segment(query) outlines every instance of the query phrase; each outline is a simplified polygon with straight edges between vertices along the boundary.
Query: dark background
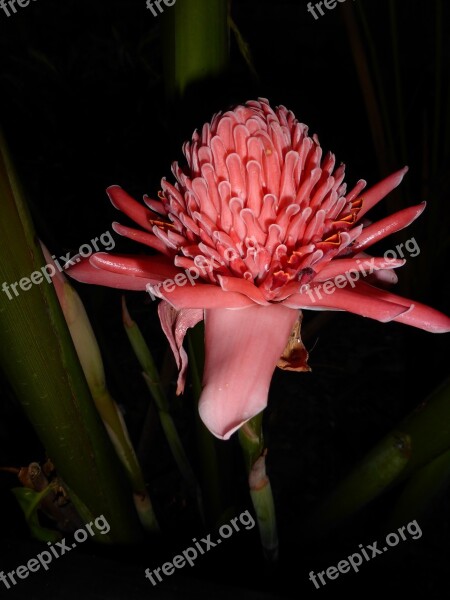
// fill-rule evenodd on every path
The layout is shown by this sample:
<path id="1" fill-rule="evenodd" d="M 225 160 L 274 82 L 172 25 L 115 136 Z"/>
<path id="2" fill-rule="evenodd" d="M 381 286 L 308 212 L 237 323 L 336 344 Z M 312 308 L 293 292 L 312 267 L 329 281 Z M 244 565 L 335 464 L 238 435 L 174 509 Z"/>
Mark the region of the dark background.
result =
<path id="1" fill-rule="evenodd" d="M 234 0 L 231 15 L 250 47 L 259 79 L 253 78 L 232 36 L 230 69 L 222 78 L 192 85 L 183 101 L 165 98 L 161 48 L 161 20 L 153 17 L 143 1 L 37 0 L 8 18 L 0 10 L 0 121 L 12 151 L 31 206 L 38 234 L 57 256 L 72 252 L 109 229 L 113 219 L 126 223 L 108 202 L 104 189 L 117 182 L 138 199 L 145 193 L 155 197 L 162 176 L 170 176 L 171 161 L 182 158 L 181 144 L 216 111 L 261 95 L 288 107 L 320 137 L 322 146 L 346 164 L 349 187 L 362 177 L 372 184 L 389 172 L 380 172 L 364 101 L 340 7 L 314 21 L 303 1 Z M 268 569 L 258 555 L 256 532 L 238 534 L 169 584 L 176 587 L 154 590 L 143 577 L 143 567 L 155 568 L 184 548 L 203 531 L 183 502 L 183 490 L 161 432 L 156 424 L 143 464 L 159 515 L 167 533 L 164 542 L 131 549 L 80 548 L 76 556 L 62 558 L 48 574 L 38 575 L 8 593 L 10 597 L 70 597 L 158 597 L 220 597 L 240 597 L 226 586 L 258 590 L 276 597 L 312 597 L 345 593 L 354 598 L 386 591 L 438 599 L 442 585 L 448 590 L 447 575 L 450 530 L 447 488 L 426 513 L 416 516 L 424 534 L 420 540 L 404 542 L 385 555 L 317 591 L 308 579 L 309 570 L 321 571 L 386 534 L 384 528 L 399 489 L 385 495 L 323 541 L 305 539 L 304 527 L 315 504 L 377 441 L 426 398 L 448 374 L 448 339 L 393 323 L 385 325 L 346 314 L 333 315 L 328 321 L 309 313 L 305 317 L 305 341 L 310 351 L 311 374 L 275 373 L 265 424 L 269 470 L 279 518 L 281 558 L 278 568 Z M 386 159 L 391 172 L 408 163 L 411 169 L 394 200 L 400 208 L 428 200 L 427 210 L 413 227 L 379 244 L 381 252 L 415 236 L 422 253 L 399 272 L 399 291 L 448 313 L 450 290 L 448 278 L 449 169 L 449 43 L 445 34 L 441 46 L 437 30 L 448 31 L 448 7 L 441 2 L 360 0 L 374 41 L 390 117 L 392 142 Z M 124 410 L 133 440 L 138 445 L 148 404 L 147 393 L 121 327 L 119 292 L 76 286 L 88 309 L 102 349 L 109 387 Z M 23 466 L 46 455 L 3 380 L 0 401 L 0 466 Z M 38 550 L 29 544 L 25 523 L 8 490 L 16 484 L 14 476 L 0 473 L 1 533 L 0 570 L 26 563 Z M 156 316 L 156 305 L 143 295 L 129 293 L 126 299 L 161 365 L 166 359 L 166 344 Z M 235 439 L 226 448 L 236 466 L 230 498 L 243 511 L 251 506 Z M 190 393 L 175 409 L 186 445 L 193 450 Z M 398 44 L 401 93 L 400 103 L 392 51 L 394 38 Z M 117 252 L 137 252 L 133 244 L 115 236 Z M 387 216 L 391 205 L 382 202 L 369 216 L 376 218 Z M 390 6 L 396 10 L 396 24 L 392 27 Z M 365 48 L 370 51 L 369 37 L 363 33 Z M 400 131 L 406 132 L 403 151 Z"/>

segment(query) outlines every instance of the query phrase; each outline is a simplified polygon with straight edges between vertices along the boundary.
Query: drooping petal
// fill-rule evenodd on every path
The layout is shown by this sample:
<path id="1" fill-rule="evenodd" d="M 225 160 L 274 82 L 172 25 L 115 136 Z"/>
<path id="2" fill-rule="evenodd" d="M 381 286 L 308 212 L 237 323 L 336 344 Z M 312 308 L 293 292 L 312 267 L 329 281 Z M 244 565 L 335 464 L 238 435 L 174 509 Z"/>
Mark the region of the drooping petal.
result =
<path id="1" fill-rule="evenodd" d="M 270 381 L 277 362 L 285 347 L 294 324 L 298 316 L 298 312 L 280 305 L 254 306 L 240 310 L 214 309 L 205 311 L 205 364 L 203 382 L 204 386 L 199 405 L 200 416 L 210 431 L 220 439 L 227 439 L 245 422 L 263 410 L 266 406 Z"/>
<path id="2" fill-rule="evenodd" d="M 182 345 L 187 329 L 194 327 L 199 322 L 203 319 L 203 309 L 183 309 L 178 311 L 171 306 L 166 302 L 163 301 L 158 304 L 158 310 L 161 326 L 168 340 L 176 361 L 179 372 L 177 384 L 177 395 L 181 394 L 184 390 L 188 360 L 188 356 Z"/>

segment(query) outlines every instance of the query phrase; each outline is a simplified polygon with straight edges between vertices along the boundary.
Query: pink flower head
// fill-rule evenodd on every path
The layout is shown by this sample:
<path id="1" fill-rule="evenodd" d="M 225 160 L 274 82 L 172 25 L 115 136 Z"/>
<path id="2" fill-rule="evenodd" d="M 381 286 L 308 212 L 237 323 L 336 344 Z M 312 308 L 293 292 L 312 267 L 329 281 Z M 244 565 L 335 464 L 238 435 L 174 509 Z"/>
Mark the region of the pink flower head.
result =
<path id="1" fill-rule="evenodd" d="M 308 128 L 283 106 L 273 110 L 264 98 L 216 115 L 183 146 L 188 168 L 173 164 L 174 185 L 163 179 L 158 201 L 144 196 L 144 207 L 116 185 L 107 190 L 112 203 L 142 228 L 135 229 L 114 223 L 114 231 L 158 251 L 152 256 L 116 256 L 99 253 L 69 269 L 71 276 L 81 281 L 128 289 L 146 290 L 163 300 L 159 306 L 160 319 L 180 369 L 178 392 L 183 391 L 187 357 L 182 345 L 186 329 L 205 319 L 205 361 L 203 387 L 199 408 L 202 419 L 213 434 L 225 440 L 246 421 L 265 408 L 271 377 L 300 314 L 299 309 L 344 310 L 384 322 L 398 321 L 433 332 L 450 331 L 450 319 L 436 310 L 372 286 L 368 281 L 396 282 L 392 269 L 404 265 L 404 260 L 370 257 L 365 252 L 369 246 L 412 223 L 424 210 L 424 203 L 400 211 L 369 226 L 361 218 L 403 180 L 407 167 L 393 174 L 362 194 L 367 182 L 361 180 L 347 193 L 344 164 L 336 167 L 334 154 L 323 155 L 317 136 L 308 137 Z M 291 366 L 304 371 L 304 363 Z M 364 282 L 362 272 L 371 276 Z"/>

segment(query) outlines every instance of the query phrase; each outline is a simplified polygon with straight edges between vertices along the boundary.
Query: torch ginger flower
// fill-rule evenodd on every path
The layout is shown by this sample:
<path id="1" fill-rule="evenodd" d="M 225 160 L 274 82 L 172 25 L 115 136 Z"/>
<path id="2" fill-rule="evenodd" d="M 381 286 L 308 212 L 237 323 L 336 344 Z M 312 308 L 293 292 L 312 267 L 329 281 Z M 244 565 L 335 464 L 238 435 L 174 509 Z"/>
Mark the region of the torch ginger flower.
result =
<path id="1" fill-rule="evenodd" d="M 367 182 L 360 180 L 348 194 L 344 178 L 345 165 L 335 166 L 335 157 L 331 152 L 323 157 L 317 136 L 308 137 L 308 128 L 283 106 L 273 110 L 264 98 L 215 115 L 183 148 L 188 166 L 183 170 L 175 161 L 172 170 L 177 182 L 173 185 L 163 178 L 159 201 L 144 197 L 145 208 L 116 185 L 107 189 L 112 204 L 138 224 L 144 231 L 114 223 L 114 231 L 158 251 L 156 256 L 119 256 L 97 253 L 68 270 L 76 280 L 119 288 L 149 291 L 163 300 L 159 306 L 160 321 L 179 366 L 178 394 L 184 389 L 187 356 L 182 346 L 185 331 L 201 320 L 205 320 L 205 359 L 203 389 L 199 405 L 200 417 L 214 435 L 225 440 L 244 423 L 266 407 L 271 376 L 282 354 L 286 365 L 285 348 L 292 330 L 299 329 L 300 309 L 343 310 L 384 322 L 397 321 L 433 332 L 450 331 L 450 319 L 436 310 L 380 289 L 360 279 L 351 285 L 335 286 L 332 293 L 317 293 L 326 282 L 332 282 L 337 276 L 358 269 L 368 247 L 413 222 L 424 211 L 424 203 L 400 211 L 373 224 L 362 223 L 363 215 L 402 182 L 407 167 L 391 175 L 362 194 Z M 370 257 L 372 280 L 396 281 L 392 269 L 404 265 L 404 260 Z M 306 370 L 303 360 L 296 356 L 292 369 Z"/>

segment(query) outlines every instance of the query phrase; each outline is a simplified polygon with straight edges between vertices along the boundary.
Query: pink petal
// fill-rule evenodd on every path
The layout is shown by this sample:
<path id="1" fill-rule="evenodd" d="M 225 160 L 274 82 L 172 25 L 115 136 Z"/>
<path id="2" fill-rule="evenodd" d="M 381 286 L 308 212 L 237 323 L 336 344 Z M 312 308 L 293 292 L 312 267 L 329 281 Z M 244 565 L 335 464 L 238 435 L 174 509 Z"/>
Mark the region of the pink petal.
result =
<path id="1" fill-rule="evenodd" d="M 136 291 L 145 291 L 148 280 L 141 278 L 115 273 L 103 270 L 92 265 L 87 258 L 74 257 L 74 259 L 80 258 L 80 262 L 73 266 L 69 267 L 66 271 L 68 275 L 77 281 L 85 283 L 105 286 L 113 288 L 124 289 Z"/>
<path id="2" fill-rule="evenodd" d="M 404 168 L 390 175 L 372 187 L 366 192 L 362 194 L 363 202 L 362 206 L 357 216 L 356 222 L 360 220 L 367 212 L 401 183 L 409 168 L 405 166 Z"/>
<path id="3" fill-rule="evenodd" d="M 291 308 L 298 308 L 321 309 L 326 308 L 346 311 L 383 322 L 388 322 L 394 320 L 435 333 L 444 333 L 450 331 L 450 318 L 438 311 L 425 305 L 391 293 L 368 284 L 362 281 L 355 281 L 347 284 L 342 290 L 334 287 L 326 294 L 322 284 L 313 285 L 304 294 L 295 294 L 286 299 L 282 304 Z"/>
<path id="4" fill-rule="evenodd" d="M 307 308 L 315 310 L 327 309 L 342 310 L 346 311 L 383 322 L 390 322 L 409 309 L 403 302 L 396 303 L 384 298 L 380 298 L 375 294 L 360 293 L 358 286 L 362 284 L 354 281 L 341 288 L 332 285 L 327 293 L 322 284 L 312 285 L 307 292 L 300 294 L 294 294 L 282 302 L 283 305 L 292 308 Z"/>
<path id="5" fill-rule="evenodd" d="M 314 282 L 323 282 L 330 279 L 333 279 L 340 274 L 350 271 L 355 271 L 359 272 L 365 277 L 364 273 L 370 274 L 381 269 L 391 269 L 403 266 L 407 260 L 403 259 L 388 260 L 383 257 L 356 257 L 347 259 L 335 259 L 328 263 L 314 278 Z"/>
<path id="6" fill-rule="evenodd" d="M 136 242 L 141 243 L 167 255 L 169 255 L 169 250 L 163 241 L 162 241 L 153 234 L 132 228 L 124 226 L 116 222 L 113 222 L 112 227 L 115 232 Z"/>
<path id="7" fill-rule="evenodd" d="M 218 275 L 217 277 L 222 289 L 226 292 L 237 292 L 245 296 L 246 296 L 254 302 L 261 305 L 265 305 L 269 304 L 260 290 L 250 281 L 242 278 L 234 277 L 230 277 Z"/>
<path id="8" fill-rule="evenodd" d="M 372 274 L 368 274 L 364 279 L 366 282 L 375 286 L 379 285 L 383 288 L 397 283 L 398 279 L 397 275 L 393 269 L 406 263 L 406 259 L 393 259 L 389 258 L 384 260 L 387 262 L 385 268 L 381 268 L 374 270 Z M 353 258 L 366 259 L 370 262 L 372 258 L 369 254 L 362 252 L 355 255 Z"/>
<path id="9" fill-rule="evenodd" d="M 106 191 L 113 206 L 125 214 L 136 223 L 148 231 L 152 231 L 152 225 L 150 222 L 154 217 L 150 210 L 140 204 L 119 186 L 118 185 L 108 186 Z"/>
<path id="10" fill-rule="evenodd" d="M 95 254 L 90 257 L 90 261 L 93 266 L 98 268 L 116 273 L 134 277 L 146 278 L 148 282 L 154 281 L 159 282 L 175 277 L 181 271 L 173 265 L 173 260 L 167 258 L 163 256 L 149 256 L 115 255 L 100 252 Z"/>
<path id="11" fill-rule="evenodd" d="M 443 313 L 421 303 L 391 293 L 387 291 L 375 288 L 364 282 L 360 282 L 357 286 L 359 292 L 383 300 L 399 304 L 404 304 L 405 307 L 409 307 L 408 311 L 396 317 L 394 320 L 427 331 L 435 333 L 443 333 L 450 332 L 450 318 Z"/>
<path id="12" fill-rule="evenodd" d="M 254 302 L 246 296 L 240 293 L 223 291 L 219 286 L 203 283 L 198 283 L 193 279 L 186 278 L 191 282 L 186 282 L 182 285 L 177 285 L 172 281 L 170 285 L 163 286 L 159 285 L 151 286 L 148 291 L 160 298 L 166 301 L 178 310 L 182 308 L 203 308 L 207 309 L 220 308 L 241 308 L 254 305 Z"/>
<path id="13" fill-rule="evenodd" d="M 179 372 L 177 384 L 177 395 L 181 394 L 184 390 L 188 360 L 187 355 L 182 345 L 188 328 L 192 328 L 203 319 L 203 309 L 183 309 L 178 311 L 164 301 L 158 304 L 158 310 L 161 326 L 168 340 L 176 361 Z"/>
<path id="14" fill-rule="evenodd" d="M 143 198 L 144 203 L 154 212 L 155 212 L 161 215 L 167 215 L 167 211 L 162 202 L 160 201 L 154 200 L 150 198 L 146 195 L 144 195 Z"/>
<path id="15" fill-rule="evenodd" d="M 75 264 L 66 270 L 67 274 L 76 280 L 81 282 L 137 291 L 146 290 L 147 284 L 157 284 L 174 278 L 180 271 L 174 266 L 170 260 L 160 256 L 151 257 L 145 256 L 124 256 L 101 253 L 96 253 L 88 259 L 76 256 L 71 259 Z"/>
<path id="16" fill-rule="evenodd" d="M 379 241 L 385 237 L 394 233 L 410 225 L 414 220 L 418 218 L 426 207 L 426 203 L 422 202 L 421 204 L 404 209 L 370 225 L 362 230 L 361 234 L 356 238 L 355 243 L 351 250 L 354 252 L 360 252 Z"/>
<path id="17" fill-rule="evenodd" d="M 245 422 L 263 410 L 266 406 L 271 378 L 276 365 L 287 343 L 293 326 L 298 317 L 298 312 L 279 305 L 261 306 L 253 306 L 240 310 L 214 309 L 205 311 L 205 364 L 203 382 L 204 388 L 200 399 L 199 408 L 200 415 L 207 428 L 218 438 L 227 439 Z"/>

